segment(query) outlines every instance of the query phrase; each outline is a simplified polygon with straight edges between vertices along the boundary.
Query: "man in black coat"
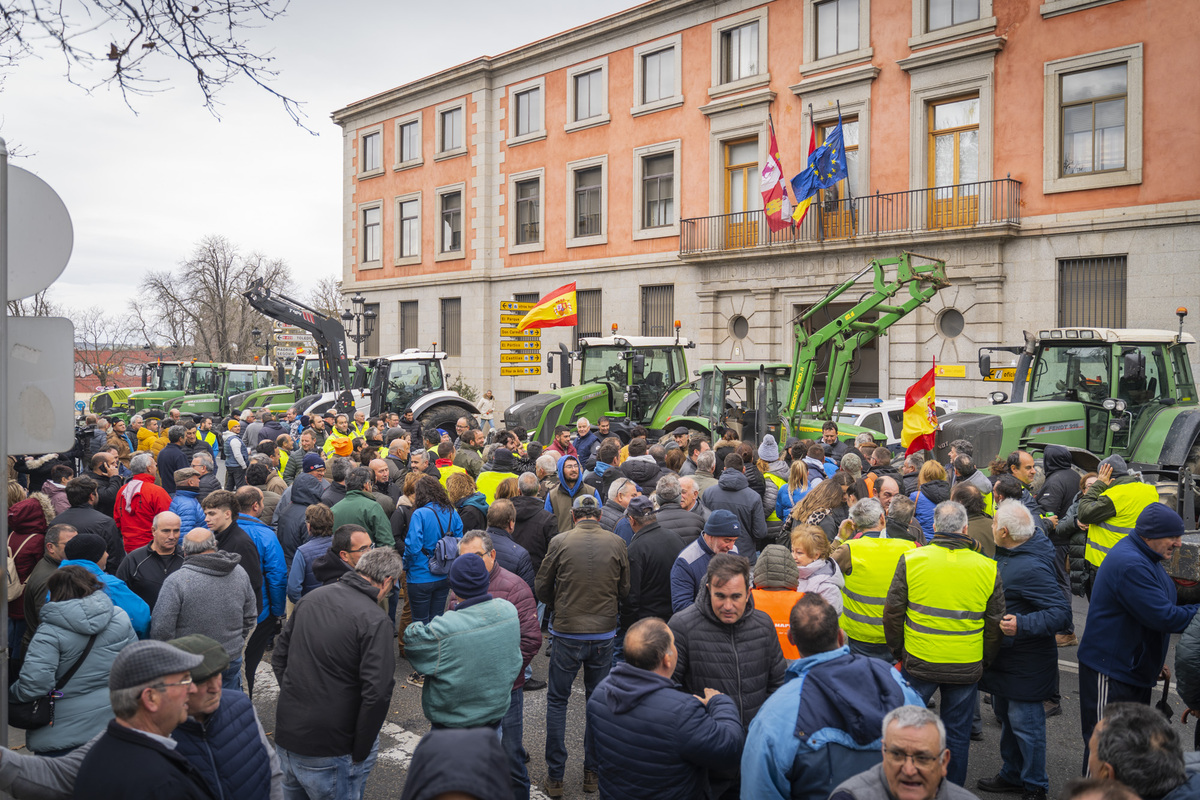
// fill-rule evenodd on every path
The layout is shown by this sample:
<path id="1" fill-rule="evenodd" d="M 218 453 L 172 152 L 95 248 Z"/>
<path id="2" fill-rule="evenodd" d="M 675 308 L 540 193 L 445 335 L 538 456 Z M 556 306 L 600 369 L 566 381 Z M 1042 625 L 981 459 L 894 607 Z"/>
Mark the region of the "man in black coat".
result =
<path id="1" fill-rule="evenodd" d="M 190 459 L 182 448 L 186 430 L 183 426 L 176 425 L 167 430 L 168 443 L 159 453 L 156 460 L 162 485 L 169 495 L 174 496 L 175 490 L 174 474 L 177 470 L 186 468 L 190 466 Z"/>
<path id="2" fill-rule="evenodd" d="M 218 543 L 218 549 L 225 552 L 236 553 L 240 556 L 240 565 L 247 573 L 257 601 L 258 610 L 261 614 L 263 604 L 262 588 L 263 582 L 262 558 L 253 540 L 237 523 L 237 516 L 240 512 L 240 505 L 235 494 L 224 489 L 212 493 L 202 502 L 207 526 L 213 533 Z"/>
<path id="3" fill-rule="evenodd" d="M 113 517 L 113 510 L 115 501 L 123 482 L 119 473 L 119 464 L 116 454 L 106 450 L 97 453 L 90 458 L 90 470 L 79 476 L 89 478 L 97 484 L 98 500 L 95 506 L 96 510 L 109 517 Z"/>
<path id="4" fill-rule="evenodd" d="M 204 659 L 161 641 L 145 640 L 126 646 L 114 660 L 109 678 L 112 707 L 116 717 L 85 757 L 76 776 L 73 797 L 94 800 L 147 800 L 170 797 L 174 800 L 203 800 L 214 797 L 205 780 L 192 764 L 174 748 L 163 745 L 159 741 L 187 719 L 187 699 L 194 691 L 190 671 L 200 666 Z"/>
<path id="5" fill-rule="evenodd" d="M 628 548 L 630 571 L 630 592 L 620 604 L 621 629 L 626 630 L 639 620 L 649 617 L 658 617 L 666 621 L 672 616 L 670 575 L 674 562 L 686 544 L 677 534 L 660 526 L 652 501 L 645 497 L 636 496 L 630 502 L 626 513 L 634 533 Z"/>
<path id="6" fill-rule="evenodd" d="M 683 488 L 679 477 L 673 474 L 660 478 L 655 490 L 655 496 L 658 503 L 658 524 L 679 536 L 685 546 L 695 540 L 702 533 L 704 520 L 701 515 L 682 506 Z"/>
<path id="7" fill-rule="evenodd" d="M 49 522 L 49 528 L 58 525 L 67 525 L 74 528 L 80 534 L 94 534 L 100 536 L 105 540 L 108 557 L 105 568 L 108 574 L 115 575 L 118 568 L 126 553 L 122 536 L 114 520 L 93 508 L 99 499 L 99 486 L 87 476 L 69 480 L 65 488 L 70 507 Z"/>
<path id="8" fill-rule="evenodd" d="M 538 497 L 539 483 L 535 474 L 531 472 L 524 472 L 518 479 L 519 496 L 512 498 L 515 514 L 515 520 L 512 539 L 528 551 L 535 576 L 539 569 L 549 545 L 550 540 L 559 532 L 555 515 L 544 508 L 544 501 Z"/>

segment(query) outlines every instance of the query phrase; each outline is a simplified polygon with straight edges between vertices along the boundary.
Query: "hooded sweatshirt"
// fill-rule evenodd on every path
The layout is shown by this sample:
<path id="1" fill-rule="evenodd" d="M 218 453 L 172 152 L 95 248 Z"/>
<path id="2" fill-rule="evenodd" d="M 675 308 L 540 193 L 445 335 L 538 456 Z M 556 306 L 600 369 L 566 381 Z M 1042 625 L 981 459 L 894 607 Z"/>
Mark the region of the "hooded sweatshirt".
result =
<path id="1" fill-rule="evenodd" d="M 232 661 L 240 658 L 246 637 L 254 626 L 258 616 L 256 596 L 244 569 L 239 566 L 241 558 L 236 552 L 216 551 L 187 557 L 182 568 L 166 578 L 160 592 L 151 628 L 152 637 L 163 641 L 191 634 L 203 634 L 221 643 Z"/>
<path id="2" fill-rule="evenodd" d="M 125 611 L 138 637 L 143 639 L 149 637 L 151 622 L 151 613 L 148 604 L 128 587 L 123 580 L 103 572 L 95 562 L 85 559 L 68 559 L 62 561 L 58 567 L 79 566 L 90 572 L 103 584 L 104 590 L 115 606 Z"/>
<path id="3" fill-rule="evenodd" d="M 291 502 L 283 512 L 276 515 L 276 523 L 278 539 L 283 551 L 286 565 L 292 564 L 296 550 L 308 539 L 308 533 L 305 515 L 308 506 L 320 503 L 323 487 L 321 480 L 311 473 L 298 475 L 291 488 Z"/>
<path id="4" fill-rule="evenodd" d="M 1046 479 L 1041 491 L 1037 496 L 1037 504 L 1043 512 L 1054 515 L 1061 519 L 1066 515 L 1079 488 L 1079 474 L 1074 470 L 1070 452 L 1066 447 L 1059 445 L 1047 445 L 1043 458 Z"/>
<path id="5" fill-rule="evenodd" d="M 920 486 L 910 497 L 916 504 L 914 518 L 920 525 L 927 541 L 932 539 L 934 534 L 934 512 L 936 505 L 950 499 L 950 491 L 948 482 L 944 480 L 931 480 Z"/>
<path id="6" fill-rule="evenodd" d="M 483 493 L 476 492 L 460 500 L 456 507 L 460 517 L 463 521 L 464 531 L 471 530 L 487 530 L 487 516 L 489 505 Z"/>
<path id="7" fill-rule="evenodd" d="M 586 486 L 583 480 L 583 472 L 582 465 L 577 457 L 573 455 L 564 455 L 558 459 L 557 466 L 558 485 L 548 492 L 544 505 L 544 509 L 554 514 L 557 522 L 559 531 L 564 532 L 571 529 L 574 525 L 571 513 L 572 504 L 581 491 L 592 488 Z M 579 474 L 574 482 L 568 487 L 564 474 L 564 466 L 568 459 L 574 461 L 579 467 Z M 602 506 L 603 500 L 595 489 L 590 490 L 595 497 Z"/>

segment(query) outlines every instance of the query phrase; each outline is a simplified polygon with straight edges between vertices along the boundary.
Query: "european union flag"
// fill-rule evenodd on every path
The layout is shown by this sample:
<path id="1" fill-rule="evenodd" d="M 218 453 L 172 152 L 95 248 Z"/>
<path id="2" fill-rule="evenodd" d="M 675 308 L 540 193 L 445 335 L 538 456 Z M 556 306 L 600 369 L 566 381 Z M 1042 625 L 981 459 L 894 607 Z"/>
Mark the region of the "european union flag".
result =
<path id="1" fill-rule="evenodd" d="M 841 119 L 839 114 L 839 122 L 835 129 L 829 133 L 822 145 L 811 153 L 806 166 L 791 182 L 798 204 L 816 195 L 817 190 L 831 188 L 848 176 Z"/>

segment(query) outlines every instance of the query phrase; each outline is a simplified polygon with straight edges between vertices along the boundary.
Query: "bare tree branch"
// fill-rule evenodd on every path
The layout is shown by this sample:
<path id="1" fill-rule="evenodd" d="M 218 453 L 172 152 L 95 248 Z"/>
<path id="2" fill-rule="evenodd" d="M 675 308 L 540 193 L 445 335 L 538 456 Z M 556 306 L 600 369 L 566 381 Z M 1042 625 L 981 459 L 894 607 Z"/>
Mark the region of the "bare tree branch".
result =
<path id="1" fill-rule="evenodd" d="M 75 352 L 76 374 L 94 375 L 103 386 L 111 386 L 113 377 L 123 373 L 130 349 L 129 345 L 130 329 L 128 323 L 118 315 L 108 316 L 99 305 L 84 309 L 73 309 L 67 313 L 75 328 Z"/>
<path id="2" fill-rule="evenodd" d="M 314 308 L 327 314 L 335 315 L 339 314 L 342 303 L 343 293 L 341 288 L 342 280 L 332 276 L 327 276 L 320 279 L 309 294 L 308 303 Z"/>
<path id="3" fill-rule="evenodd" d="M 48 289 L 37 293 L 31 297 L 7 301 L 8 315 L 13 317 L 28 316 L 46 317 L 51 316 L 62 316 L 64 312 L 62 308 L 48 299 Z"/>

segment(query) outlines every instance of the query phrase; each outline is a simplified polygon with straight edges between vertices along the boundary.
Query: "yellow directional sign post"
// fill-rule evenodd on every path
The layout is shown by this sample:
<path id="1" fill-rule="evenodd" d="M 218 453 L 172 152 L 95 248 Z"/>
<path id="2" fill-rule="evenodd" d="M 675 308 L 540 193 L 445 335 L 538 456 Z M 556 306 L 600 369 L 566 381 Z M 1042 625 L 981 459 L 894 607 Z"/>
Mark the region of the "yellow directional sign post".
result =
<path id="1" fill-rule="evenodd" d="M 524 315 L 516 313 L 500 313 L 500 321 L 501 325 L 510 325 L 514 326 L 520 323 Z"/>
<path id="2" fill-rule="evenodd" d="M 964 365 L 942 364 L 935 366 L 935 377 L 940 378 L 966 378 L 966 368 Z"/>
<path id="3" fill-rule="evenodd" d="M 535 307 L 536 303 L 500 301 L 500 348 L 501 376 L 512 378 L 514 399 L 516 392 L 516 378 L 542 375 L 541 329 L 535 328 L 521 331 L 518 326 L 526 312 Z"/>
<path id="4" fill-rule="evenodd" d="M 536 341 L 529 342 L 521 341 L 512 341 L 504 340 L 500 342 L 500 350 L 540 350 L 540 342 Z"/>
<path id="5" fill-rule="evenodd" d="M 500 310 L 510 312 L 527 312 L 535 307 L 536 303 L 505 301 L 500 301 Z"/>
<path id="6" fill-rule="evenodd" d="M 542 358 L 540 353 L 501 353 L 500 360 L 502 364 L 511 363 L 541 363 Z"/>
<path id="7" fill-rule="evenodd" d="M 523 331 L 517 328 L 504 328 L 502 327 L 499 334 L 503 337 L 516 337 L 525 340 L 532 338 L 540 339 L 542 333 L 541 329 L 530 329 Z"/>
<path id="8" fill-rule="evenodd" d="M 541 366 L 503 366 L 501 369 L 501 376 L 536 376 L 541 375 Z"/>
<path id="9" fill-rule="evenodd" d="M 993 368 L 988 376 L 982 379 L 986 381 L 1010 383 L 1015 380 L 1016 372 L 1016 367 L 1002 367 L 1000 368 Z M 1029 380 L 1029 374 L 1027 373 L 1026 379 Z"/>

